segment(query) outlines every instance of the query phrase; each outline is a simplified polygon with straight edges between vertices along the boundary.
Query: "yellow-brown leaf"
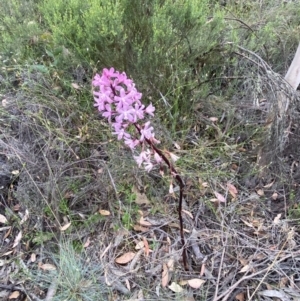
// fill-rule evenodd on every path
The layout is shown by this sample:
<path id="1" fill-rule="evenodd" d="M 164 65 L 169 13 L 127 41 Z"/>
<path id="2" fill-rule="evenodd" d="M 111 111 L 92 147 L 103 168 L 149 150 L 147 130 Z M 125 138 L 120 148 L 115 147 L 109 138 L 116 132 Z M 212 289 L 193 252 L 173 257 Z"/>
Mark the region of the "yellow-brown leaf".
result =
<path id="1" fill-rule="evenodd" d="M 135 257 L 136 253 L 134 252 L 128 252 L 119 257 L 115 259 L 115 262 L 119 264 L 127 264 L 129 262 Z"/>

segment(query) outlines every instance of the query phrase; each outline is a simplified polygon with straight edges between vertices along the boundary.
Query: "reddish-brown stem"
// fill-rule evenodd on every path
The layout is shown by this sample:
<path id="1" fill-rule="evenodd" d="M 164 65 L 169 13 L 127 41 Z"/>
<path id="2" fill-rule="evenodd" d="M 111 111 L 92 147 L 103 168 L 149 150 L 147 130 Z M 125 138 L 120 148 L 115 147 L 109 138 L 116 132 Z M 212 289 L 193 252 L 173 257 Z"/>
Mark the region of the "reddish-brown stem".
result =
<path id="1" fill-rule="evenodd" d="M 172 176 L 177 182 L 180 188 L 179 200 L 178 207 L 178 211 L 180 227 L 180 233 L 181 241 L 183 248 L 182 259 L 183 257 L 183 262 L 185 270 L 188 270 L 187 259 L 187 255 L 185 243 L 183 226 L 182 207 L 184 190 L 185 186 L 184 182 L 181 177 L 177 172 L 173 165 L 172 165 L 170 161 L 161 150 L 154 145 L 152 141 L 146 138 L 145 139 L 145 140 L 152 149 L 154 151 L 160 156 L 169 168 Z M 141 136 L 141 130 L 138 124 L 134 123 L 133 124 Z M 115 89 L 111 84 L 111 88 L 114 94 L 117 95 Z"/>
<path id="2" fill-rule="evenodd" d="M 188 270 L 187 260 L 187 256 L 185 243 L 183 226 L 182 209 L 183 197 L 185 185 L 184 182 L 181 177 L 177 172 L 173 165 L 172 165 L 170 161 L 161 150 L 154 145 L 151 140 L 145 138 L 145 140 L 149 145 L 164 161 L 169 168 L 171 172 L 171 174 L 175 179 L 177 182 L 179 186 L 180 190 L 179 196 L 178 211 L 180 226 L 180 231 L 181 241 L 183 248 L 182 259 L 183 257 L 183 262 L 185 270 Z M 141 134 L 139 126 L 135 123 L 134 124 L 134 125 L 138 132 Z"/>

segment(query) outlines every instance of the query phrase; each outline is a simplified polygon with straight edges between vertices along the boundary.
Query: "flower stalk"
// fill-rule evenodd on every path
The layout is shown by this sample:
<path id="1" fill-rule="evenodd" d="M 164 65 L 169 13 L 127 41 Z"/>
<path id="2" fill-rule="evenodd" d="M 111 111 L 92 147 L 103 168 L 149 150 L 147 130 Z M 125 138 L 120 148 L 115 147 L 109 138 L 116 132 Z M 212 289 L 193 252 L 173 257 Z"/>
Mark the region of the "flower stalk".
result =
<path id="1" fill-rule="evenodd" d="M 183 263 L 186 270 L 188 269 L 184 235 L 183 229 L 182 206 L 184 190 L 185 184 L 168 157 L 173 154 L 166 154 L 160 149 L 156 145 L 161 142 L 155 138 L 154 129 L 149 121 L 144 122 L 146 115 L 154 116 L 155 107 L 151 104 L 146 107 L 141 102 L 142 94 L 138 92 L 133 81 L 127 78 L 127 75 L 114 70 L 114 68 L 107 69 L 105 68 L 102 73 L 102 75 L 96 74 L 92 82 L 94 89 L 93 93 L 94 95 L 95 105 L 101 113 L 103 117 L 107 119 L 114 129 L 113 134 L 116 135 L 118 140 L 123 140 L 126 145 L 133 151 L 135 160 L 139 167 L 143 166 L 147 172 L 151 171 L 156 165 L 162 168 L 163 164 L 166 164 L 170 171 L 171 176 L 175 179 L 178 184 L 180 189 L 178 211 L 180 226 L 180 230 L 181 242 L 183 246 Z"/>

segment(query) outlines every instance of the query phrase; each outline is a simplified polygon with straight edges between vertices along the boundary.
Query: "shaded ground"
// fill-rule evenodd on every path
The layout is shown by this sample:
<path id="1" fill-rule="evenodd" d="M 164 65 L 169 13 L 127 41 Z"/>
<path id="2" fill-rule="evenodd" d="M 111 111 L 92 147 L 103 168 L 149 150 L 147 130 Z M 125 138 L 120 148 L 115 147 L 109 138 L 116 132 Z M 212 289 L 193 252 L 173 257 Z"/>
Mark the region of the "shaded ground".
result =
<path id="1" fill-rule="evenodd" d="M 299 211 L 296 196 L 298 192 L 297 183 L 292 183 L 292 188 L 271 175 L 263 178 L 258 177 L 257 148 L 261 134 L 254 120 L 252 124 L 242 122 L 250 110 L 242 110 L 244 103 L 227 106 L 218 98 L 210 98 L 196 107 L 192 125 L 188 133 L 174 142 L 159 120 L 153 120 L 159 130 L 160 140 L 166 141 L 166 146 L 182 158 L 177 165 L 187 183 L 183 214 L 188 256 L 189 271 L 184 271 L 182 264 L 182 247 L 180 242 L 176 192 L 169 194 L 170 179 L 166 176 L 162 178 L 156 170 L 148 174 L 136 167 L 128 150 L 111 136 L 109 126 L 96 115 L 92 116 L 82 110 L 82 103 L 93 101 L 82 97 L 82 91 L 90 87 L 78 80 L 67 95 L 43 73 L 19 71 L 8 76 L 15 76 L 15 83 L 2 90 L 0 115 L 0 152 L 1 166 L 0 175 L 1 193 L 0 212 L 1 216 L 0 233 L 1 249 L 0 253 L 1 299 L 13 298 L 19 300 L 266 300 L 300 300 Z"/>

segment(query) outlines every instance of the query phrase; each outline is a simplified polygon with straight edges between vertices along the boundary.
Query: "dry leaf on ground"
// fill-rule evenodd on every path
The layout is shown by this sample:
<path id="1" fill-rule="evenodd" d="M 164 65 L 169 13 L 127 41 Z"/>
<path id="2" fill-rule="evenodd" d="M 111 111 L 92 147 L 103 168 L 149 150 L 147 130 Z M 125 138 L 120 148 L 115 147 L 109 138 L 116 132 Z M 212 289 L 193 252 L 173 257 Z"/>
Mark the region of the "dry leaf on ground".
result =
<path id="1" fill-rule="evenodd" d="M 32 253 L 30 259 L 31 262 L 35 262 L 36 260 L 36 254 L 34 253 Z"/>
<path id="2" fill-rule="evenodd" d="M 260 296 L 271 297 L 278 298 L 282 301 L 291 301 L 291 296 L 287 294 L 282 290 L 265 290 L 258 293 Z"/>
<path id="3" fill-rule="evenodd" d="M 144 242 L 142 241 L 140 241 L 136 244 L 135 249 L 138 250 L 139 250 L 143 248 L 144 246 Z"/>
<path id="4" fill-rule="evenodd" d="M 187 280 L 180 280 L 179 282 L 180 286 L 181 284 L 182 286 L 187 285 L 188 281 L 187 283 Z"/>
<path id="5" fill-rule="evenodd" d="M 182 212 L 186 214 L 192 219 L 194 219 L 194 217 L 192 213 L 184 209 L 182 209 Z"/>
<path id="6" fill-rule="evenodd" d="M 177 142 L 173 141 L 173 145 L 174 145 L 176 149 L 180 150 L 182 148 L 180 146 Z"/>
<path id="7" fill-rule="evenodd" d="M 146 204 L 144 205 L 149 205 L 150 203 L 150 202 L 145 194 L 140 193 L 138 189 L 134 186 L 132 187 L 132 191 L 136 196 L 136 197 L 134 201 L 136 204 L 141 205 Z"/>
<path id="8" fill-rule="evenodd" d="M 195 289 L 197 289 L 201 287 L 206 281 L 202 279 L 195 278 L 193 279 L 187 280 L 187 282 L 189 285 L 191 287 Z"/>
<path id="9" fill-rule="evenodd" d="M 265 188 L 269 188 L 274 184 L 275 180 L 272 181 L 272 182 L 263 186 Z"/>
<path id="10" fill-rule="evenodd" d="M 10 226 L 6 227 L 2 227 L 1 230 L 2 231 L 8 230 L 5 234 L 3 239 L 6 239 L 10 235 L 12 231 L 12 227 Z"/>
<path id="11" fill-rule="evenodd" d="M 245 299 L 245 295 L 242 291 L 241 293 L 237 294 L 235 297 L 236 300 L 239 301 L 244 301 Z"/>
<path id="12" fill-rule="evenodd" d="M 71 85 L 74 89 L 79 90 L 82 88 L 76 83 L 71 83 Z"/>
<path id="13" fill-rule="evenodd" d="M 235 200 L 236 197 L 238 192 L 235 186 L 232 184 L 228 182 L 227 185 L 228 190 L 231 195 Z"/>
<path id="14" fill-rule="evenodd" d="M 111 214 L 110 211 L 106 210 L 99 210 L 100 215 L 105 216 L 109 216 Z"/>
<path id="15" fill-rule="evenodd" d="M 247 265 L 249 261 L 248 260 L 243 258 L 243 257 L 238 256 L 238 258 L 237 258 L 243 266 L 246 266 Z"/>
<path id="16" fill-rule="evenodd" d="M 4 223 L 2 224 L 7 223 L 7 220 L 5 216 L 1 214 L 0 215 L 0 223 Z"/>
<path id="17" fill-rule="evenodd" d="M 56 270 L 56 267 L 54 265 L 46 263 L 47 264 L 43 264 L 39 266 L 42 270 L 47 271 L 51 271 Z"/>
<path id="18" fill-rule="evenodd" d="M 142 232 L 146 232 L 149 231 L 149 228 L 141 226 L 142 225 L 134 225 L 133 229 L 136 231 Z"/>
<path id="19" fill-rule="evenodd" d="M 129 262 L 135 257 L 136 253 L 132 252 L 128 252 L 119 257 L 115 259 L 115 262 L 119 264 L 127 264 Z"/>
<path id="20" fill-rule="evenodd" d="M 2 102 L 2 106 L 5 107 L 7 106 L 8 102 L 6 99 L 3 99 Z"/>
<path id="21" fill-rule="evenodd" d="M 170 259 L 169 259 L 167 263 L 167 267 L 169 268 L 169 271 L 174 271 L 174 259 L 172 258 Z"/>
<path id="22" fill-rule="evenodd" d="M 204 262 L 201 266 L 201 268 L 199 276 L 203 276 L 205 273 L 206 264 Z"/>
<path id="23" fill-rule="evenodd" d="M 143 241 L 145 248 L 144 252 L 146 257 L 148 257 L 150 252 L 149 245 L 147 240 L 144 236 L 143 238 Z"/>
<path id="24" fill-rule="evenodd" d="M 225 200 L 224 196 L 219 193 L 215 191 L 214 192 L 214 193 L 219 202 L 226 203 L 226 198 Z"/>
<path id="25" fill-rule="evenodd" d="M 15 299 L 19 297 L 20 296 L 20 292 L 19 291 L 15 291 L 13 292 L 12 292 L 8 298 L 9 299 Z"/>
<path id="26" fill-rule="evenodd" d="M 83 246 L 85 248 L 87 248 L 90 244 L 91 240 L 90 242 L 90 237 L 87 237 L 87 239 Z"/>
<path id="27" fill-rule="evenodd" d="M 260 196 L 264 196 L 264 190 L 263 189 L 259 189 L 255 192 Z"/>
<path id="28" fill-rule="evenodd" d="M 248 264 L 244 266 L 240 271 L 240 273 L 244 273 L 248 271 L 251 267 L 250 264 Z"/>
<path id="29" fill-rule="evenodd" d="M 217 122 L 218 120 L 218 118 L 216 117 L 209 117 L 209 120 L 213 122 Z"/>
<path id="30" fill-rule="evenodd" d="M 273 223 L 276 225 L 279 224 L 281 216 L 281 214 L 278 214 L 274 219 Z"/>
<path id="31" fill-rule="evenodd" d="M 14 248 L 18 245 L 21 240 L 22 236 L 22 231 L 20 231 L 16 237 L 12 248 Z"/>
<path id="32" fill-rule="evenodd" d="M 168 268 L 166 263 L 163 263 L 162 279 L 162 287 L 166 287 L 169 281 L 169 273 Z"/>
<path id="33" fill-rule="evenodd" d="M 70 222 L 66 224 L 60 228 L 61 231 L 65 231 L 66 230 L 70 227 L 71 223 L 72 222 Z"/>
<path id="34" fill-rule="evenodd" d="M 173 283 L 169 286 L 168 287 L 169 289 L 176 293 L 179 293 L 183 291 L 183 288 L 179 285 L 174 282 L 171 282 Z"/>
<path id="35" fill-rule="evenodd" d="M 29 212 L 27 208 L 25 211 L 25 213 L 21 221 L 20 222 L 21 225 L 28 220 L 29 216 Z"/>
<path id="36" fill-rule="evenodd" d="M 152 226 L 152 224 L 144 219 L 143 216 L 141 216 L 139 222 L 140 225 L 143 226 L 148 227 Z"/>
<path id="37" fill-rule="evenodd" d="M 285 288 L 287 285 L 289 281 L 289 278 L 287 277 L 283 277 L 281 278 L 280 279 L 279 284 L 279 288 Z"/>
<path id="38" fill-rule="evenodd" d="M 128 279 L 125 279 L 126 286 L 129 292 L 131 291 L 131 288 L 130 283 Z"/>

